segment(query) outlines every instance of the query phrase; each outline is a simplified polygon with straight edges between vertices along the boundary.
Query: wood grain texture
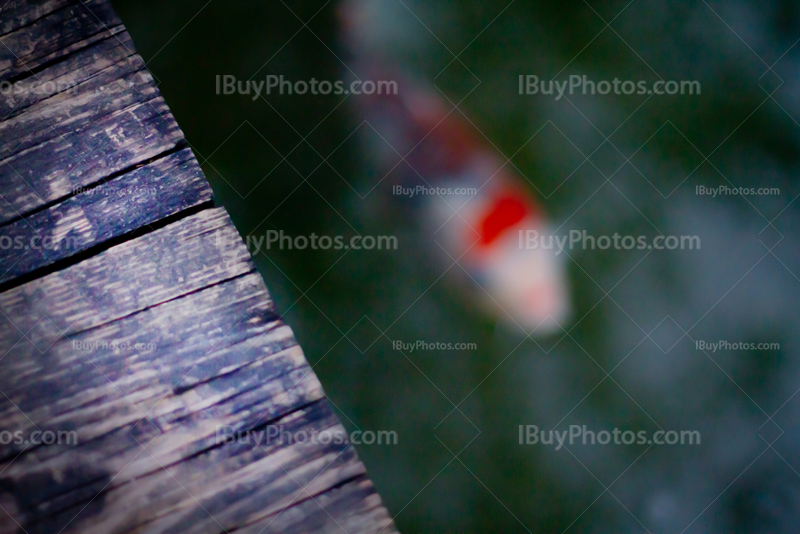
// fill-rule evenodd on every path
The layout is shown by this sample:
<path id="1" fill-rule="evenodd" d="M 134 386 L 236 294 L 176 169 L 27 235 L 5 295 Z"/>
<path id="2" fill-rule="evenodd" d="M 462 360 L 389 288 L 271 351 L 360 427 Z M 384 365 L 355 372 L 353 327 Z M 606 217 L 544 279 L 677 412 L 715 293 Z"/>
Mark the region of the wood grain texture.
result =
<path id="1" fill-rule="evenodd" d="M 267 443 L 257 437 L 225 445 L 225 435 L 263 435 L 269 423 L 289 432 L 344 432 L 324 400 L 324 394 L 289 329 L 280 320 L 242 242 L 223 210 L 207 210 L 57 273 L 5 293 L 14 297 L 0 304 L 8 318 L 2 325 L 3 374 L 0 378 L 0 432 L 76 432 L 78 445 L 39 447 L 13 443 L 0 446 L 0 484 L 30 533 L 60 531 L 88 501 L 102 494 L 102 509 L 86 515 L 67 532 L 120 532 L 146 522 L 145 532 L 218 532 L 258 524 L 263 528 L 283 509 L 366 475 L 364 469 L 347 443 Z M 383 508 L 365 503 L 361 512 L 346 508 L 336 511 L 342 521 L 355 524 L 366 521 L 371 527 L 354 532 L 376 532 L 391 523 Z M 130 260 L 151 250 L 159 252 L 149 276 L 131 278 L 124 265 L 132 271 L 145 267 L 148 260 Z M 322 532 L 340 530 L 334 514 L 316 517 Z M 198 283 L 197 250 L 204 250 L 203 267 L 217 277 Z M 93 280 L 93 292 L 64 281 Z M 95 316 L 99 298 L 112 316 Z M 60 314 L 42 315 L 66 302 L 70 305 Z M 131 295 L 149 295 L 147 301 L 132 300 Z M 35 320 L 33 334 L 20 335 Z M 166 257 L 161 252 L 183 246 Z M 50 329 L 36 330 L 44 322 Z"/>
<path id="2" fill-rule="evenodd" d="M 72 4 L 76 4 L 79 0 L 39 0 L 35 1 L 27 0 L 8 0 L 0 9 L 0 36 L 26 25 L 30 24 L 57 10 Z"/>
<path id="3" fill-rule="evenodd" d="M 135 105 L 145 103 L 159 96 L 148 73 L 142 70 L 142 64 L 134 56 L 105 69 L 92 78 L 68 90 L 52 96 L 27 108 L 24 112 L 4 121 L 0 127 L 0 157 L 7 158 L 15 153 L 25 151 L 71 132 L 82 131 L 92 128 L 94 122 L 107 116 L 117 114 Z"/>
<path id="4" fill-rule="evenodd" d="M 224 209 L 213 207 L 213 196 L 198 164 L 142 61 L 109 4 L 102 0 L 10 0 L 0 11 L 0 79 L 15 84 L 0 99 L 0 434 L 14 439 L 0 439 L 0 534 L 75 533 L 360 533 L 397 532 L 288 325 L 284 324 L 242 240 Z M 63 441 L 48 444 L 33 438 L 43 431 Z M 300 435 L 326 438 L 293 439 Z"/>
<path id="5" fill-rule="evenodd" d="M 14 339 L 14 331 L 29 332 L 37 339 L 49 344 L 63 335 L 89 329 L 251 271 L 253 267 L 248 251 L 223 209 L 206 210 L 139 238 L 126 242 L 79 263 L 0 294 L 0 338 L 0 351 L 22 338 L 20 334 Z"/>
<path id="6" fill-rule="evenodd" d="M 77 52 L 61 61 L 51 65 L 24 79 L 14 82 L 8 90 L 0 94 L 0 120 L 6 121 L 11 117 L 19 114 L 29 107 L 45 99 L 60 93 L 69 92 L 73 94 L 84 92 L 83 83 L 122 61 L 131 58 L 143 71 L 144 65 L 140 57 L 135 54 L 135 48 L 127 32 L 122 31 L 122 27 L 117 27 L 118 32 L 110 32 L 112 35 L 93 46 Z"/>
<path id="7" fill-rule="evenodd" d="M 143 227 L 147 227 L 163 219 L 212 200 L 212 193 L 191 151 L 185 149 L 91 188 L 83 190 L 74 196 L 50 208 L 0 228 L 0 246 L 6 250 L 0 258 L 0 283 L 9 281 L 113 239 Z"/>
<path id="8" fill-rule="evenodd" d="M 109 3 L 104 0 L 88 0 L 68 3 L 66 7 L 56 10 L 28 25 L 24 25 L 0 37 L 0 80 L 7 80 L 30 75 L 44 64 L 58 59 L 108 36 L 109 30 L 121 24 Z"/>
<path id="9" fill-rule="evenodd" d="M 89 185 L 171 150 L 183 140 L 183 136 L 162 98 L 158 98 L 139 104 L 90 123 L 83 130 L 64 129 L 62 134 L 25 150 L 18 151 L 0 163 L 0 183 L 4 183 L 3 196 L 5 202 L 0 203 L 0 223 L 24 216 L 33 210 L 72 194 L 75 190 Z"/>

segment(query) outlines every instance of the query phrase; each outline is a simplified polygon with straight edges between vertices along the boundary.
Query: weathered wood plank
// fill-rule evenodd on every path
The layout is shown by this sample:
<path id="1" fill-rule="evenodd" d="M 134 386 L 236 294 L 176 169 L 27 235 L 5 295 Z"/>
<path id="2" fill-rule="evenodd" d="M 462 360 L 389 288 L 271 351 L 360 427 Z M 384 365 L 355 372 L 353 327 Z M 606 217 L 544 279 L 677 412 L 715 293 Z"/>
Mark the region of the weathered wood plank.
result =
<path id="1" fill-rule="evenodd" d="M 8 80 L 20 76 L 30 75 L 32 71 L 51 61 L 55 60 L 106 37 L 110 29 L 122 25 L 109 3 L 104 0 L 89 0 L 85 2 L 74 2 L 62 9 L 55 11 L 31 24 L 10 32 L 0 37 L 0 80 Z"/>
<path id="2" fill-rule="evenodd" d="M 290 410 L 298 403 L 305 404 L 322 398 L 318 384 L 308 368 L 289 328 L 280 323 L 259 275 L 251 274 L 186 296 L 69 337 L 62 337 L 42 354 L 30 343 L 19 343 L 6 355 L 8 374 L 0 378 L 0 387 L 8 398 L 0 402 L 1 428 L 33 430 L 34 421 L 41 428 L 77 428 L 81 443 L 99 442 L 99 451 L 116 451 L 120 428 L 128 431 L 145 416 L 163 432 L 181 432 L 189 420 L 196 419 L 191 435 L 194 445 L 183 439 L 178 447 L 166 447 L 160 460 L 169 463 L 179 460 L 178 453 L 190 455 L 216 444 L 213 430 L 207 435 L 201 430 L 202 420 L 216 416 L 238 431 Z M 83 454 L 84 449 L 59 450 L 56 446 L 31 453 L 33 464 L 26 466 L 20 458 L 6 472 L 10 474 L 36 471 L 54 457 L 63 465 L 63 454 Z M 290 394 L 280 387 L 280 377 L 299 387 L 310 383 L 313 395 L 309 398 L 298 389 Z M 15 444 L 0 446 L 0 457 L 10 458 L 26 448 Z M 76 481 L 64 481 L 61 490 Z M 180 443 L 172 438 L 163 445 Z M 264 410 L 254 410 L 255 405 L 263 405 Z"/>
<path id="3" fill-rule="evenodd" d="M 23 112 L 0 124 L 0 158 L 6 158 L 17 152 L 24 151 L 70 132 L 82 131 L 91 128 L 97 120 L 117 112 L 121 112 L 132 106 L 150 101 L 158 96 L 158 92 L 152 83 L 152 78 L 147 71 L 143 71 L 141 62 L 135 55 L 103 70 L 94 77 L 70 90 L 60 93 L 29 107 Z"/>
<path id="4" fill-rule="evenodd" d="M 80 85 L 112 66 L 133 56 L 143 70 L 144 63 L 140 56 L 135 55 L 135 49 L 128 33 L 118 26 L 119 32 L 44 69 L 31 76 L 13 83 L 11 87 L 0 95 L 0 119 L 5 120 L 19 114 L 29 107 L 47 98 L 60 93 L 70 91 L 75 94 L 82 90 Z"/>
<path id="5" fill-rule="evenodd" d="M 392 521 L 387 511 L 382 504 L 371 481 L 365 477 L 357 478 L 312 497 L 307 495 L 301 496 L 296 504 L 253 524 L 237 530 L 237 534 L 299 534 L 307 532 L 381 532 L 392 533 L 396 532 L 392 525 Z"/>
<path id="6" fill-rule="evenodd" d="M 42 350 L 62 336 L 95 327 L 152 306 L 254 270 L 248 251 L 223 209 L 209 209 L 134 240 L 123 243 L 80 263 L 0 294 L 0 351 L 4 352 L 22 338 L 22 332 L 35 339 Z"/>
<path id="7" fill-rule="evenodd" d="M 178 448 L 173 444 L 187 436 L 162 434 L 155 427 L 148 426 L 117 435 L 118 440 L 127 442 L 127 452 L 108 457 L 96 454 L 103 450 L 87 450 L 83 460 L 93 460 L 85 468 L 82 500 L 63 502 L 63 495 L 47 502 L 45 506 L 13 500 L 28 533 L 57 532 L 69 523 L 65 532 L 100 533 L 115 532 L 164 533 L 170 532 L 213 533 L 236 530 L 244 526 L 261 524 L 262 528 L 272 520 L 279 520 L 293 505 L 316 499 L 340 486 L 364 478 L 365 471 L 351 446 L 337 441 L 324 444 L 317 440 L 304 443 L 261 439 L 257 431 L 229 443 L 220 443 L 188 458 L 171 463 L 159 461 L 162 448 Z M 270 421 L 270 426 L 293 436 L 314 431 L 342 435 L 344 431 L 325 402 L 316 402 Z M 29 474 L 29 479 L 5 480 L 4 485 L 19 494 L 31 495 L 46 482 L 57 487 L 64 478 L 57 472 Z M 93 497 L 102 505 L 70 522 Z M 318 529 L 306 528 L 305 532 L 340 532 L 336 525 L 320 525 Z M 373 524 L 354 532 L 376 532 L 386 524 L 385 518 L 382 525 Z M 206 426 L 212 430 L 222 421 L 206 420 Z M 291 524 L 293 517 L 289 515 L 282 520 Z"/>
<path id="8" fill-rule="evenodd" d="M 6 366 L 16 378 L 0 379 L 0 387 L 10 398 L 3 407 L 0 426 L 32 432 L 34 421 L 40 429 L 55 432 L 76 428 L 80 439 L 78 446 L 41 448 L 17 457 L 24 447 L 8 445 L 1 455 L 14 462 L 3 467 L 0 488 L 9 488 L 28 532 L 59 531 L 83 504 L 103 490 L 103 519 L 89 517 L 99 532 L 118 531 L 120 524 L 132 529 L 137 521 L 149 523 L 141 532 L 214 532 L 218 523 L 229 529 L 259 521 L 294 503 L 364 474 L 364 469 L 344 443 L 264 443 L 265 424 L 270 421 L 291 435 L 324 431 L 345 435 L 327 406 L 317 403 L 325 397 L 288 328 L 280 324 L 259 275 L 252 274 L 181 298 L 58 341 L 31 365 L 32 351 L 25 343 L 10 352 Z M 129 492 L 113 506 L 114 491 L 136 478 L 137 482 L 136 513 L 132 515 L 134 496 Z M 225 436 L 256 428 L 260 433 L 243 444 L 238 442 L 220 448 Z M 97 347 L 87 354 L 75 354 L 78 347 Z M 78 521 L 81 533 L 95 531 Z M 125 348 L 150 344 L 155 347 L 138 350 Z M 383 519 L 388 522 L 386 511 L 372 511 Z M 188 315 L 200 318 L 196 323 L 184 320 Z M 27 501 L 21 503 L 15 494 L 24 494 Z M 157 522 L 144 520 L 163 515 Z M 159 494 L 158 504 L 149 496 Z M 208 491 L 213 480 L 216 491 Z"/>
<path id="9" fill-rule="evenodd" d="M 43 352 L 28 340 L 18 343 L 6 354 L 4 366 L 10 373 L 0 379 L 0 388 L 10 399 L 0 399 L 1 429 L 32 424 L 21 412 L 40 422 L 69 417 L 69 425 L 81 423 L 83 439 L 91 439 L 116 427 L 114 419 L 107 417 L 91 422 L 101 407 L 129 395 L 148 412 L 153 411 L 152 403 L 169 393 L 182 394 L 207 385 L 211 379 L 227 382 L 230 375 L 264 357 L 296 345 L 287 328 L 282 329 L 259 275 L 247 275 L 84 332 L 64 335 Z M 9 444 L 0 446 L 0 458 L 20 451 L 24 448 Z M 142 416 L 131 410 L 133 420 L 124 420 L 118 426 L 134 422 Z M 93 405 L 99 398 L 103 400 L 103 406 Z M 235 387 L 243 387 L 245 380 L 240 380 Z M 122 402 L 126 411 L 133 404 Z"/>
<path id="10" fill-rule="evenodd" d="M 4 283 L 118 237 L 185 210 L 212 201 L 212 193 L 190 149 L 182 150 L 90 189 L 84 190 L 69 199 L 50 208 L 0 228 L 0 247 L 4 252 L 0 259 L 0 283 Z"/>
<path id="11" fill-rule="evenodd" d="M 21 27 L 32 23 L 57 10 L 72 4 L 76 4 L 79 0 L 8 0 L 0 9 L 0 36 L 10 32 Z"/>
<path id="12" fill-rule="evenodd" d="M 0 431 L 31 438 L 35 431 L 72 432 L 77 442 L 46 444 L 14 440 L 0 443 L 0 533 L 135 533 L 305 532 L 392 533 L 394 527 L 289 327 L 282 322 L 246 248 L 224 210 L 211 207 L 212 194 L 177 125 L 109 4 L 104 0 L 10 0 L 0 11 L 0 79 L 14 82 L 14 91 L 0 98 L 0 336 Z M 327 440 L 264 440 L 275 428 L 291 435 L 329 433 Z"/>
<path id="13" fill-rule="evenodd" d="M 139 104 L 94 122 L 90 128 L 78 131 L 73 130 L 9 157 L 0 164 L 0 183 L 4 184 L 2 195 L 4 202 L 0 202 L 0 224 L 24 216 L 30 211 L 69 195 L 74 191 L 153 158 L 176 147 L 184 138 L 162 98 L 158 98 Z"/>

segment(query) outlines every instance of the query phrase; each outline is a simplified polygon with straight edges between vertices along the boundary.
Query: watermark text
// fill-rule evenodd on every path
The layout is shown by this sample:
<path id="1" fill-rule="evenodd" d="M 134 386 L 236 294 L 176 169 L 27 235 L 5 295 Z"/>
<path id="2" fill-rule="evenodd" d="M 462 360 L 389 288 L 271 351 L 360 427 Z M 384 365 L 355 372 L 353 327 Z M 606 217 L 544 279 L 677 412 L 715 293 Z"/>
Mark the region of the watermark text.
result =
<path id="1" fill-rule="evenodd" d="M 568 80 L 544 80 L 535 75 L 519 75 L 519 95 L 555 95 L 555 101 L 560 100 L 565 94 L 600 95 L 612 94 L 617 95 L 687 95 L 701 94 L 701 84 L 698 80 L 667 81 L 661 80 L 650 83 L 643 80 L 638 81 L 614 79 L 610 81 L 606 80 L 597 81 L 591 80 L 585 75 L 570 75 Z"/>
<path id="2" fill-rule="evenodd" d="M 358 445 L 398 445 L 398 433 L 394 431 L 381 430 L 377 431 L 367 430 L 358 430 L 347 433 L 342 427 L 319 430 L 315 429 L 307 430 L 296 430 L 288 429 L 281 425 L 269 425 L 262 429 L 243 432 L 238 432 L 230 426 L 218 426 L 216 430 L 216 437 L 217 443 L 234 443 L 246 445 L 268 445 L 283 446 L 295 444 L 317 444 L 326 445 L 330 444 L 339 445 L 347 444 Z"/>
<path id="3" fill-rule="evenodd" d="M 697 340 L 695 343 L 696 350 L 715 352 L 719 350 L 731 351 L 744 350 L 780 350 L 780 343 L 775 342 L 767 343 L 737 342 L 730 342 L 726 340 L 721 340 L 714 342 L 709 342 L 702 340 Z"/>
<path id="4" fill-rule="evenodd" d="M 661 235 L 650 238 L 643 235 L 636 236 L 619 234 L 595 236 L 591 235 L 585 230 L 570 230 L 569 235 L 561 235 L 543 234 L 536 230 L 519 230 L 519 249 L 534 249 L 555 250 L 557 256 L 566 250 L 580 249 L 585 250 L 697 250 L 701 248 L 700 236 L 687 236 Z"/>
<path id="5" fill-rule="evenodd" d="M 568 430 L 561 431 L 540 429 L 537 425 L 519 425 L 518 435 L 519 445 L 542 445 L 555 446 L 556 452 L 564 446 L 577 444 L 586 445 L 687 445 L 701 445 L 701 435 L 699 431 L 683 430 L 679 431 L 671 430 L 667 431 L 659 430 L 651 433 L 645 430 L 635 432 L 631 430 L 623 430 L 616 428 L 610 431 L 604 430 L 597 432 L 588 429 L 586 425 L 570 425 Z"/>
<path id="6" fill-rule="evenodd" d="M 406 352 L 423 351 L 472 351 L 477 350 L 477 344 L 473 342 L 459 342 L 455 343 L 449 342 L 427 342 L 423 340 L 417 340 L 413 342 L 405 342 L 401 340 L 392 340 L 392 349 Z"/>
<path id="7" fill-rule="evenodd" d="M 395 80 L 357 80 L 347 83 L 341 80 L 319 80 L 315 78 L 308 80 L 288 80 L 282 75 L 269 74 L 263 80 L 239 80 L 233 75 L 217 75 L 215 89 L 217 95 L 249 95 L 254 101 L 261 97 L 275 94 L 280 95 L 370 95 L 374 94 L 383 95 L 397 95 L 399 86 Z"/>

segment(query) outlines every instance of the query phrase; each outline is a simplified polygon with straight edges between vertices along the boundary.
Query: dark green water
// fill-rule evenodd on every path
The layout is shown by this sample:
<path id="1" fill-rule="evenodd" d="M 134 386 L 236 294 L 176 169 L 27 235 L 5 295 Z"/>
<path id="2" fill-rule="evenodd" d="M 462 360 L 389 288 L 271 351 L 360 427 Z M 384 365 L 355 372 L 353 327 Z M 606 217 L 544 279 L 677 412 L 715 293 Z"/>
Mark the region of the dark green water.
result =
<path id="1" fill-rule="evenodd" d="M 341 96 L 271 95 L 265 99 L 215 94 L 215 76 L 229 74 L 243 80 L 275 74 L 291 80 L 342 79 L 351 58 L 340 42 L 334 2 L 148 1 L 113 1 L 208 176 L 217 197 L 244 236 L 282 230 L 289 235 L 396 235 L 397 251 L 271 250 L 254 258 L 347 429 L 396 431 L 398 446 L 359 446 L 358 451 L 402 532 L 795 532 L 800 516 L 800 411 L 798 349 L 800 266 L 797 184 L 800 106 L 800 10 L 791 2 L 561 2 L 482 2 L 379 2 L 375 46 L 457 103 L 480 136 L 511 160 L 562 232 L 586 230 L 593 235 L 688 235 L 700 237 L 701 250 L 571 250 L 569 264 L 574 316 L 561 335 L 527 338 L 481 311 L 457 282 L 459 268 L 431 259 L 412 206 L 391 200 L 387 183 L 362 198 L 377 182 L 360 134 L 348 137 L 361 122 Z M 598 431 L 698 431 L 702 444 L 689 446 L 605 445 L 519 445 L 519 424 L 564 431 L 577 424 Z M 700 95 L 519 95 L 518 75 L 562 80 L 585 75 L 592 80 L 699 81 Z M 390 341 L 475 343 L 475 350 L 398 352 Z M 770 194 L 699 196 L 697 187 L 777 188 Z M 774 344 L 771 349 L 698 349 L 698 341 Z"/>

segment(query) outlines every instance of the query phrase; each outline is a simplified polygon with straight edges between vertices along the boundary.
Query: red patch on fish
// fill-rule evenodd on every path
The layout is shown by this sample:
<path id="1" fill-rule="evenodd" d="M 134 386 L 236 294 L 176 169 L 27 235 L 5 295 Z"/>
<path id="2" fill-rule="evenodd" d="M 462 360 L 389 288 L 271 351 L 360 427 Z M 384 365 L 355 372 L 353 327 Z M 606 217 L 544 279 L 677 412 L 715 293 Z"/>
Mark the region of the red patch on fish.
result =
<path id="1" fill-rule="evenodd" d="M 527 203 L 517 197 L 509 195 L 504 195 L 495 199 L 488 211 L 484 216 L 480 224 L 480 230 L 481 234 L 479 242 L 480 246 L 487 247 L 493 243 L 508 230 L 524 219 L 531 211 Z"/>

